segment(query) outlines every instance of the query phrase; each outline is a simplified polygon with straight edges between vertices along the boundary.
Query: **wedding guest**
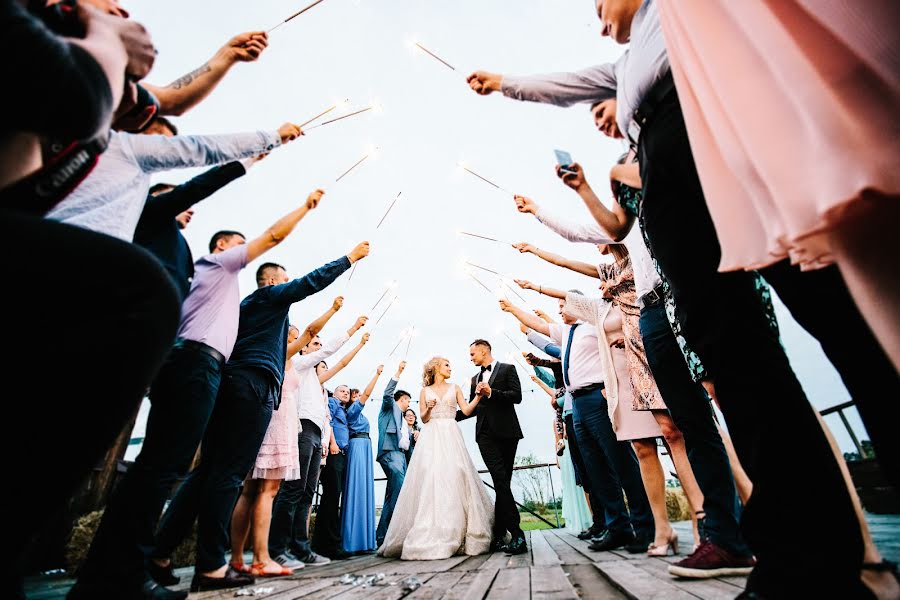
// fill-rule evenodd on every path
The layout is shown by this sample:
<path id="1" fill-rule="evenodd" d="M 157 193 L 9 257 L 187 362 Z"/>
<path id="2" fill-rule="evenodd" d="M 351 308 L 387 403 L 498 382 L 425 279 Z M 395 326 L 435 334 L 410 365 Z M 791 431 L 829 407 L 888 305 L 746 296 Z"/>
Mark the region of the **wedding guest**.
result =
<path id="1" fill-rule="evenodd" d="M 384 472 L 387 479 L 385 497 L 376 533 L 376 546 L 381 546 L 389 526 L 398 497 L 403 484 L 407 467 L 407 453 L 411 445 L 411 433 L 403 417 L 403 412 L 409 407 L 410 397 L 408 392 L 396 389 L 401 375 L 406 366 L 406 361 L 401 361 L 394 376 L 385 388 L 378 417 L 379 445 L 376 459 Z"/>
<path id="2" fill-rule="evenodd" d="M 368 320 L 361 315 L 345 333 L 323 344 L 318 336 L 313 338 L 293 361 L 293 367 L 299 375 L 298 410 L 301 430 L 299 440 L 301 478 L 283 485 L 275 500 L 269 536 L 269 552 L 280 565 L 289 568 L 296 568 L 300 563 L 309 566 L 324 566 L 331 560 L 312 552 L 309 541 L 308 520 L 313 499 L 317 489 L 321 466 L 323 434 L 329 413 L 327 392 L 323 383 L 342 369 L 342 364 L 330 374 L 324 360 L 339 350 Z M 368 334 L 362 336 L 358 349 L 368 341 Z"/>
<path id="3" fill-rule="evenodd" d="M 249 262 L 258 258 L 282 242 L 308 213 L 317 207 L 324 193 L 315 189 L 300 207 L 285 215 L 266 230 L 264 234 L 248 242 L 240 232 L 219 230 L 210 240 L 209 253 L 195 262 L 195 275 L 190 292 L 183 305 L 177 341 L 149 389 L 150 407 L 144 442 L 140 453 L 110 499 L 85 561 L 79 570 L 79 580 L 72 593 L 90 595 L 100 588 L 125 595 L 127 589 L 139 589 L 150 577 L 160 585 L 175 585 L 179 580 L 173 573 L 167 554 L 146 556 L 154 544 L 161 512 L 176 480 L 187 472 L 214 411 L 226 361 L 232 355 L 239 328 L 239 273 Z M 206 536 L 208 523 L 204 521 L 202 530 Z"/>
<path id="4" fill-rule="evenodd" d="M 362 412 L 383 370 L 383 365 L 379 365 L 373 377 L 355 402 L 350 402 L 348 386 L 339 386 L 336 390 L 336 397 L 347 403 L 346 409 L 350 435 L 342 519 L 342 537 L 345 551 L 349 553 L 367 553 L 376 550 L 376 538 L 373 461 L 368 419 Z"/>

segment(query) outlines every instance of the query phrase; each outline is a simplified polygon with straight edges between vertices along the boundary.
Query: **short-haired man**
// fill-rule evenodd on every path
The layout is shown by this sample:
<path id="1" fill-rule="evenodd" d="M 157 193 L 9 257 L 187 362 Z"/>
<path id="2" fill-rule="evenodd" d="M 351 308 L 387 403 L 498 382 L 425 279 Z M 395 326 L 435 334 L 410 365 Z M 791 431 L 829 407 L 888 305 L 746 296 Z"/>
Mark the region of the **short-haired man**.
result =
<path id="1" fill-rule="evenodd" d="M 480 367 L 480 372 L 471 378 L 470 401 L 478 394 L 483 398 L 471 416 L 476 416 L 476 440 L 483 459 L 492 477 L 496 495 L 492 551 L 502 550 L 510 554 L 521 554 L 528 551 L 524 534 L 520 526 L 520 518 L 511 489 L 511 482 L 518 441 L 523 437 L 514 406 L 522 401 L 521 386 L 515 366 L 498 362 L 492 355 L 492 346 L 487 340 L 477 339 L 469 347 L 470 359 L 476 367 Z M 508 545 L 502 544 L 508 531 L 512 538 Z M 458 422 L 467 418 L 458 410 L 456 417 Z"/>
<path id="2" fill-rule="evenodd" d="M 240 318 L 234 350 L 224 371 L 215 407 L 203 439 L 203 450 L 200 463 L 179 489 L 161 523 L 154 557 L 165 560 L 188 534 L 195 518 L 199 517 L 195 573 L 191 586 L 192 591 L 223 589 L 242 586 L 252 582 L 253 578 L 230 567 L 225 559 L 230 519 L 242 483 L 254 463 L 280 395 L 286 359 L 289 308 L 295 303 L 327 287 L 354 263 L 368 255 L 368 242 L 362 242 L 348 254 L 327 264 L 298 279 L 291 280 L 283 266 L 267 262 L 257 269 L 257 289 L 240 303 Z"/>
<path id="3" fill-rule="evenodd" d="M 182 317 L 175 346 L 152 384 L 150 392 L 151 408 L 142 450 L 110 501 L 70 598 L 128 597 L 143 590 L 144 596 L 152 598 L 184 598 L 183 592 L 171 592 L 155 584 L 172 585 L 179 582 L 168 567 L 145 561 L 145 551 L 153 546 L 155 529 L 166 499 L 177 477 L 187 472 L 214 408 L 225 363 L 231 355 L 238 332 L 239 308 L 239 273 L 246 265 L 283 241 L 310 210 L 315 209 L 323 194 L 320 189 L 308 195 L 304 204 L 278 220 L 261 236 L 246 243 L 243 235 L 234 231 L 215 233 L 210 244 L 210 253 L 196 261 L 196 273 L 191 290 L 182 307 Z"/>
<path id="4" fill-rule="evenodd" d="M 389 382 L 384 390 L 381 407 L 378 418 L 379 442 L 376 459 L 387 477 L 385 497 L 379 522 L 376 531 L 376 544 L 380 547 L 384 540 L 404 481 L 407 465 L 405 452 L 410 446 L 410 431 L 402 413 L 409 407 L 410 393 L 396 389 L 401 375 L 406 366 L 406 361 L 401 361 L 394 376 Z"/>

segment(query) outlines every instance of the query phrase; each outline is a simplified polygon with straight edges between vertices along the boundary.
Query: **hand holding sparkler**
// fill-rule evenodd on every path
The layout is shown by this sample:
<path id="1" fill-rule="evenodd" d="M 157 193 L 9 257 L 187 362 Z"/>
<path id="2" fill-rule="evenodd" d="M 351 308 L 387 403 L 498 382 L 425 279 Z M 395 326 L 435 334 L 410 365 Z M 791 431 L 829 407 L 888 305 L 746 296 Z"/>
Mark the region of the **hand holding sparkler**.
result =
<path id="1" fill-rule="evenodd" d="M 502 87 L 502 75 L 485 71 L 475 71 L 467 77 L 467 82 L 472 90 L 481 95 L 487 95 L 497 91 L 501 91 Z"/>

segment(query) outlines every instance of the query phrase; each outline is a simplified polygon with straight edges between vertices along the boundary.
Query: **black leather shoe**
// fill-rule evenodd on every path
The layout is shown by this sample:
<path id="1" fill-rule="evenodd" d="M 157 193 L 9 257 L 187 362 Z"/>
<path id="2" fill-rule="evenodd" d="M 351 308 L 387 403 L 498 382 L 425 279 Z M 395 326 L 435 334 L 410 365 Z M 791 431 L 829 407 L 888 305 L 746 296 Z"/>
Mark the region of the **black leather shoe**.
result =
<path id="1" fill-rule="evenodd" d="M 167 567 L 162 567 L 152 560 L 148 560 L 146 566 L 147 574 L 157 583 L 163 586 L 171 586 L 176 585 L 180 582 L 180 578 L 174 575 L 174 568 L 171 563 Z"/>
<path id="2" fill-rule="evenodd" d="M 523 554 L 528 552 L 527 544 L 524 536 L 520 536 L 513 539 L 510 543 L 506 545 L 504 552 L 509 555 L 514 555 Z"/>
<path id="3" fill-rule="evenodd" d="M 611 532 L 607 531 L 605 535 L 589 544 L 589 549 L 593 551 L 609 551 L 617 549 L 635 542 L 635 537 L 632 533 L 623 531 L 617 532 Z"/>
<path id="4" fill-rule="evenodd" d="M 506 550 L 506 545 L 502 538 L 495 538 L 491 543 L 489 550 L 491 552 L 502 552 Z"/>
<path id="5" fill-rule="evenodd" d="M 195 574 L 191 582 L 190 591 L 195 592 L 226 589 L 245 586 L 255 583 L 255 579 L 253 576 L 239 572 L 229 565 L 224 576 L 220 578 L 209 577 L 201 574 Z"/>
<path id="6" fill-rule="evenodd" d="M 625 546 L 626 551 L 631 554 L 635 554 L 646 553 L 650 545 L 654 541 L 652 536 L 636 536 L 633 542 Z"/>
<path id="7" fill-rule="evenodd" d="M 170 590 L 160 585 L 156 581 L 149 580 L 144 583 L 142 588 L 140 598 L 143 600 L 185 600 L 188 596 L 188 592 L 184 591 L 176 591 Z"/>
<path id="8" fill-rule="evenodd" d="M 606 530 L 605 528 L 598 528 L 592 525 L 591 527 L 583 531 L 577 535 L 577 538 L 583 540 L 587 540 L 601 537 Z"/>

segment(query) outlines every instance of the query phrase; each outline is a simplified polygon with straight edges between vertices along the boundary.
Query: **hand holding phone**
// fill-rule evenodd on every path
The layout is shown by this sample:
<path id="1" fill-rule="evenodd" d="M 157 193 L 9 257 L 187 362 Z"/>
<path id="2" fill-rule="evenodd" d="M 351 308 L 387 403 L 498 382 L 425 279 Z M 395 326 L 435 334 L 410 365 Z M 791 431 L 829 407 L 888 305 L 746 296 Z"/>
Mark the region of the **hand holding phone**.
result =
<path id="1" fill-rule="evenodd" d="M 558 149 L 554 150 L 556 157 L 558 163 L 564 173 L 574 174 L 576 172 L 568 168 L 574 163 L 569 152 Z"/>

